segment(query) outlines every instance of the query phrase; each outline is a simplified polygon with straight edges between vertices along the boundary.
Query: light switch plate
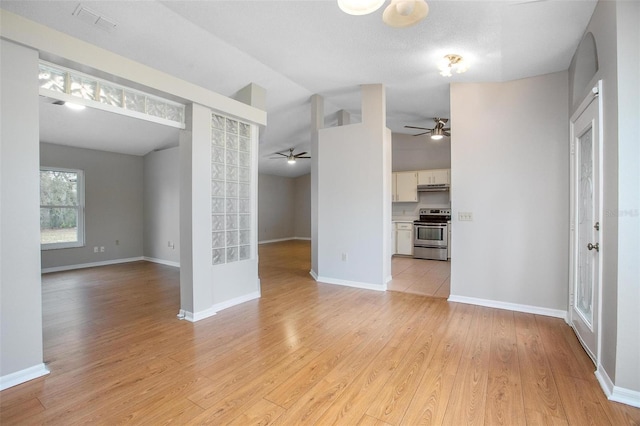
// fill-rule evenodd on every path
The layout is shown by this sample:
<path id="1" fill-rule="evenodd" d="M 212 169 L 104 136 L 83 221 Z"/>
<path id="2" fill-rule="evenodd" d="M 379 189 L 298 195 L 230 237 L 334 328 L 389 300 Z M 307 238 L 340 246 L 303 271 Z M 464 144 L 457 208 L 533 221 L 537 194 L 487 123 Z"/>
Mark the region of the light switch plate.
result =
<path id="1" fill-rule="evenodd" d="M 458 220 L 461 221 L 473 221 L 473 216 L 472 212 L 459 212 L 458 215 Z"/>

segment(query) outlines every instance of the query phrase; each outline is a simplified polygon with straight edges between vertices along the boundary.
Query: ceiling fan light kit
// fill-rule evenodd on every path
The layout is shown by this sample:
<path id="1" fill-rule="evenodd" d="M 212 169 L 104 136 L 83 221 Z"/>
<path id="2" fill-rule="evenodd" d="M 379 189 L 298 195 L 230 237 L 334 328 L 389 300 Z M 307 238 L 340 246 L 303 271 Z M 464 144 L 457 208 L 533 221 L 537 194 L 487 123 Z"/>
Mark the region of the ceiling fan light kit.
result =
<path id="1" fill-rule="evenodd" d="M 391 0 L 391 2 L 386 8 L 383 13 L 383 20 L 388 26 L 399 28 L 409 27 L 419 22 L 427 16 L 430 9 L 424 0 Z"/>
<path id="2" fill-rule="evenodd" d="M 282 156 L 280 157 L 272 157 L 272 159 L 279 159 L 283 157 L 287 158 L 287 163 L 293 165 L 291 164 L 295 164 L 297 159 L 301 158 L 308 159 L 312 157 L 306 156 L 307 152 L 302 152 L 297 154 L 293 154 L 294 148 L 290 148 L 288 153 L 285 153 L 277 152 L 274 154 Z"/>
<path id="3" fill-rule="evenodd" d="M 337 0 L 338 5 L 341 10 L 346 13 L 352 15 L 364 15 L 369 14 L 377 10 L 384 4 L 385 0 Z"/>
<path id="4" fill-rule="evenodd" d="M 455 54 L 449 54 L 444 56 L 442 60 L 438 63 L 438 67 L 440 71 L 440 75 L 447 77 L 452 76 L 452 70 L 459 74 L 467 71 L 468 67 L 467 63 L 462 56 Z"/>
<path id="5" fill-rule="evenodd" d="M 434 140 L 439 140 L 443 138 L 444 137 L 442 128 L 437 127 L 433 129 L 433 130 L 430 137 Z"/>
<path id="6" fill-rule="evenodd" d="M 412 136 L 418 136 L 425 135 L 429 134 L 432 140 L 440 140 L 444 138 L 444 136 L 451 137 L 451 128 L 446 128 L 444 127 L 448 120 L 447 118 L 438 118 L 434 118 L 435 125 L 432 129 L 424 127 L 409 126 L 405 126 L 405 128 L 424 130 L 424 132 Z"/>

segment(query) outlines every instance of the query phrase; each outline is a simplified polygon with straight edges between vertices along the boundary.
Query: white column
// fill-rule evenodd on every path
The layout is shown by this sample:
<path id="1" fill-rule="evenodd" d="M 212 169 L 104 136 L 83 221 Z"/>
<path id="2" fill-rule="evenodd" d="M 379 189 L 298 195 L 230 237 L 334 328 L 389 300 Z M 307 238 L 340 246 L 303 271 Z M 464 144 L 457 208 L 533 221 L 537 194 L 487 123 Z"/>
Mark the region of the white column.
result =
<path id="1" fill-rule="evenodd" d="M 0 137 L 0 201 L 1 205 L 0 228 L 0 324 L 0 390 L 49 373 L 43 363 L 42 312 L 40 264 L 39 181 L 39 131 L 38 52 L 3 40 L 0 43 L 0 79 L 2 123 Z"/>

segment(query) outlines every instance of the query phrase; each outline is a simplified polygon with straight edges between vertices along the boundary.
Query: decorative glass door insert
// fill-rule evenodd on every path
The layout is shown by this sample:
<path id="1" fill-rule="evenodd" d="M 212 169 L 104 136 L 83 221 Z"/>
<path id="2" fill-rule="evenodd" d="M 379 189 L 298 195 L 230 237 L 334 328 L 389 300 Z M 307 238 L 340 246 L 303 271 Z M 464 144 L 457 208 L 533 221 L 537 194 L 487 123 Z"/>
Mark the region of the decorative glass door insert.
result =
<path id="1" fill-rule="evenodd" d="M 593 235 L 594 214 L 593 185 L 593 128 L 589 127 L 578 139 L 579 193 L 577 209 L 578 217 L 578 274 L 577 287 L 575 291 L 576 297 L 576 309 L 581 315 L 587 324 L 592 328 L 593 320 L 593 300 L 594 256 L 587 248 L 589 243 L 594 240 Z"/>
<path id="2" fill-rule="evenodd" d="M 212 264 L 215 265 L 250 259 L 251 255 L 251 239 L 252 209 L 251 196 L 252 154 L 251 150 L 252 140 L 252 128 L 249 124 L 216 114 L 212 114 L 211 153 L 212 231 Z"/>

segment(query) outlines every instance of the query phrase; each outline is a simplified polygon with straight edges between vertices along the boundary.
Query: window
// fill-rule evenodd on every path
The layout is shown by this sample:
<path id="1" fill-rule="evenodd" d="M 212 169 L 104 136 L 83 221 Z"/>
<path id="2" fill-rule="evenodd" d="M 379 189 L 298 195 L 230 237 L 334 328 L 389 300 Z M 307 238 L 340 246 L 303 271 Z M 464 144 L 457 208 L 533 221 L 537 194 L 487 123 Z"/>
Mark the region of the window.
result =
<path id="1" fill-rule="evenodd" d="M 84 189 L 83 170 L 52 168 L 40 168 L 40 215 L 41 237 L 41 248 L 45 250 L 50 249 L 78 247 L 84 246 Z"/>

